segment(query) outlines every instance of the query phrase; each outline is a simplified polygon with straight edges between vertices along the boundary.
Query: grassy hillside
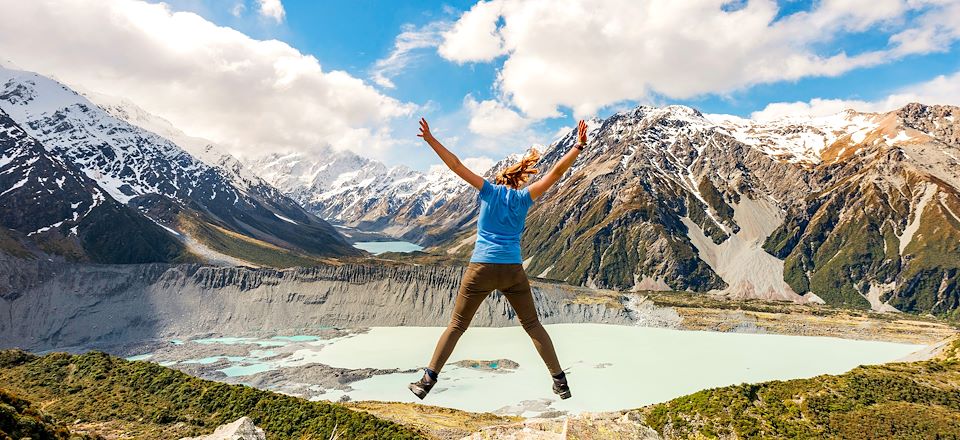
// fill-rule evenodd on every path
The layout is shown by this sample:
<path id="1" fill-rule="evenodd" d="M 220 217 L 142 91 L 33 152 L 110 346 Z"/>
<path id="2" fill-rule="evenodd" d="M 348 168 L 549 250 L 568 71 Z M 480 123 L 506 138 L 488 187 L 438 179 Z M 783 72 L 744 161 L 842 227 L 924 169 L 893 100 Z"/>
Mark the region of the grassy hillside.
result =
<path id="1" fill-rule="evenodd" d="M 64 424 L 55 422 L 52 417 L 39 409 L 38 406 L 21 397 L 0 388 L 0 440 L 32 439 L 37 440 L 83 440 L 100 438 L 81 434 L 71 434 L 69 430 Z"/>
<path id="2" fill-rule="evenodd" d="M 299 266 L 314 266 L 326 262 L 326 260 L 318 257 L 306 255 L 240 234 L 207 222 L 195 215 L 183 213 L 178 217 L 179 225 L 182 230 L 208 247 L 218 252 L 245 260 L 255 264 L 268 267 L 283 268 Z"/>
<path id="3" fill-rule="evenodd" d="M 217 426 L 247 415 L 273 439 L 328 438 L 336 426 L 341 439 L 419 439 L 425 435 L 410 428 L 335 404 L 311 401 L 238 385 L 230 385 L 198 379 L 177 371 L 146 362 L 132 362 L 96 352 L 79 355 L 60 353 L 37 356 L 17 350 L 0 351 L 0 384 L 9 391 L 35 402 L 44 402 L 44 411 L 57 421 L 73 423 L 95 433 L 125 433 L 126 438 L 151 439 L 174 439 L 211 433 Z"/>
<path id="4" fill-rule="evenodd" d="M 940 359 L 922 362 L 860 367 L 840 376 L 822 376 L 806 379 L 738 385 L 702 391 L 643 409 L 646 423 L 667 438 L 784 438 L 911 439 L 960 438 L 960 339 L 956 339 Z"/>

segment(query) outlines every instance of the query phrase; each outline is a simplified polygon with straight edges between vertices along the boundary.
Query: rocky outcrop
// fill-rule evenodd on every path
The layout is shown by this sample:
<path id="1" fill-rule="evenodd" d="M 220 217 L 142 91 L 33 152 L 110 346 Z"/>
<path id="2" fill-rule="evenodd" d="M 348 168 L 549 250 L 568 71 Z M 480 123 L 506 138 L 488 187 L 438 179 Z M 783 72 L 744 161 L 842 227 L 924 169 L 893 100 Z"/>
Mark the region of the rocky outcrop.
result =
<path id="1" fill-rule="evenodd" d="M 266 436 L 264 430 L 256 426 L 249 417 L 243 417 L 233 422 L 217 427 L 213 433 L 206 436 L 184 438 L 180 440 L 266 440 Z"/>
<path id="2" fill-rule="evenodd" d="M 20 347 L 36 350 L 170 338 L 207 333 L 236 334 L 252 330 L 273 331 L 327 327 L 402 326 L 446 326 L 450 316 L 463 268 L 442 266 L 333 265 L 283 270 L 158 264 L 134 265 L 87 265 L 0 258 L 4 276 L 0 281 L 0 347 Z M 534 283 L 534 296 L 543 323 L 575 322 L 628 323 L 637 319 L 619 301 L 595 302 L 577 300 L 583 294 L 561 285 Z M 516 315 L 504 297 L 496 291 L 482 305 L 471 325 L 483 326 L 517 325 Z"/>
<path id="3" fill-rule="evenodd" d="M 645 425 L 636 411 L 608 413 L 586 413 L 578 415 L 552 418 L 530 418 L 520 422 L 486 427 L 461 439 L 464 440 L 480 440 L 493 439 L 516 440 L 563 440 L 572 438 L 587 440 L 661 440 L 662 438 L 657 432 Z"/>

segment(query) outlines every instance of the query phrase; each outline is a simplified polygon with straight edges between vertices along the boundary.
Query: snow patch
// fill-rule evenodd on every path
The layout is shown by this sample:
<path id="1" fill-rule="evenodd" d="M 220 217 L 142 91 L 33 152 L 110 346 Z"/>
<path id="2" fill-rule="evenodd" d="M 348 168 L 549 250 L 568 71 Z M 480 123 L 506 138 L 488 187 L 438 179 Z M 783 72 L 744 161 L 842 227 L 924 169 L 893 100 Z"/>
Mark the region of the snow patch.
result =
<path id="1" fill-rule="evenodd" d="M 548 276 L 550 272 L 554 269 L 555 265 L 553 264 L 552 264 L 539 274 L 536 276 L 539 278 L 544 278 Z"/>
<path id="2" fill-rule="evenodd" d="M 0 196 L 2 196 L 24 186 L 27 182 L 29 178 L 30 177 L 26 177 L 21 180 L 15 183 L 13 186 L 2 193 L 0 193 Z"/>
<path id="3" fill-rule="evenodd" d="M 899 241 L 899 254 L 903 255 L 905 249 L 911 241 L 914 235 L 919 228 L 921 219 L 925 208 L 937 190 L 936 185 L 925 185 L 924 192 L 919 201 L 912 211 L 913 215 L 911 222 L 907 226 L 900 235 L 896 235 Z"/>
<path id="4" fill-rule="evenodd" d="M 273 215 L 282 220 L 292 224 L 298 224 L 298 223 L 288 218 L 274 212 Z"/>

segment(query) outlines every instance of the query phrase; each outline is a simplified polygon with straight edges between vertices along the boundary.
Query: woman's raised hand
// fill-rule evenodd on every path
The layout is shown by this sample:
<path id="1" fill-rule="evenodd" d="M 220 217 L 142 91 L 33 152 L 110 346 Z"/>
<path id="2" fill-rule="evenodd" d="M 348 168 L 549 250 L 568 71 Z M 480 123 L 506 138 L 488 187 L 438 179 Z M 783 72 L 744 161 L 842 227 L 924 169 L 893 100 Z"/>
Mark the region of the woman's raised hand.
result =
<path id="1" fill-rule="evenodd" d="M 578 128 L 577 141 L 578 145 L 583 146 L 587 143 L 587 126 L 584 120 L 580 120 L 578 124 Z"/>
<path id="2" fill-rule="evenodd" d="M 431 132 L 429 126 L 427 122 L 424 118 L 421 118 L 419 122 L 420 126 L 420 132 L 417 136 L 422 138 L 426 141 L 429 141 L 430 139 L 434 139 Z"/>

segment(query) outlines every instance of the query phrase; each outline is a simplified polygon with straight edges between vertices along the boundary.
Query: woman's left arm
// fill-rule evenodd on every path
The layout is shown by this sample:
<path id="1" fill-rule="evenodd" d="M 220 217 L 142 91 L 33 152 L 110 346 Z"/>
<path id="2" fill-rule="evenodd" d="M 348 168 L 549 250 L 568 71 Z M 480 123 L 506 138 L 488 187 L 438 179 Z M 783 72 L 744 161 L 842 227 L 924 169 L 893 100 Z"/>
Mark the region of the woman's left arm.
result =
<path id="1" fill-rule="evenodd" d="M 420 119 L 420 132 L 417 136 L 422 138 L 427 142 L 446 165 L 452 171 L 472 186 L 479 190 L 483 188 L 484 179 L 473 172 L 462 163 L 459 158 L 444 147 L 431 133 L 427 121 L 423 118 Z"/>
<path id="2" fill-rule="evenodd" d="M 529 186 L 529 191 L 531 198 L 535 200 L 544 193 L 561 178 L 572 165 L 586 144 L 587 140 L 587 127 L 584 121 L 580 120 L 578 124 L 578 131 L 576 147 L 572 148 L 558 161 L 556 165 L 541 178 Z"/>

